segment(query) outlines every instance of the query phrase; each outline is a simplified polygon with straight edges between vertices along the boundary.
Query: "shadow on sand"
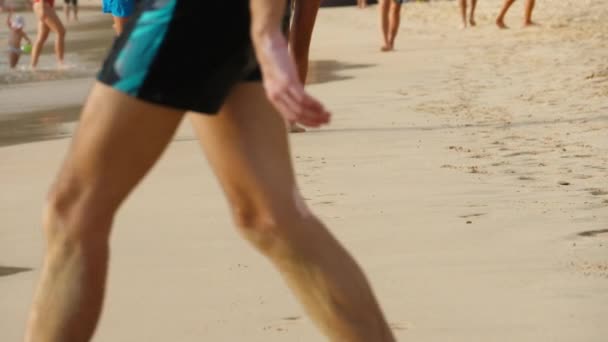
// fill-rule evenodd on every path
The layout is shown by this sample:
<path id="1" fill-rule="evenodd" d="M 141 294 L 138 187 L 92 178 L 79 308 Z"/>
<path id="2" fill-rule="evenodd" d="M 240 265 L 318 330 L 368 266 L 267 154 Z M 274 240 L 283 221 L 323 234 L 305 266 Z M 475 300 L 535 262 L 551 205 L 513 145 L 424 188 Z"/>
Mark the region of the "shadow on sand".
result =
<path id="1" fill-rule="evenodd" d="M 342 75 L 341 72 L 353 69 L 370 68 L 375 66 L 377 64 L 358 64 L 342 62 L 335 60 L 318 60 L 316 61 L 310 61 L 307 84 L 317 84 L 345 80 L 355 78 L 352 76 L 346 75 Z"/>
<path id="2" fill-rule="evenodd" d="M 0 277 L 8 276 L 24 272 L 27 272 L 32 270 L 31 268 L 13 267 L 0 265 Z"/>

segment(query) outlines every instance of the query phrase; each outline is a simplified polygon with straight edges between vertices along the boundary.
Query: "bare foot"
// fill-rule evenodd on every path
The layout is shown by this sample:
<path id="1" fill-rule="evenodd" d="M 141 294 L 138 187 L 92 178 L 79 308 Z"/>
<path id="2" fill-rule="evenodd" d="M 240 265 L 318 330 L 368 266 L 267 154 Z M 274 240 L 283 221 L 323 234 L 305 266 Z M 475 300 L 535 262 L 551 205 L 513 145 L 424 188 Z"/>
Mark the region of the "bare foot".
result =
<path id="1" fill-rule="evenodd" d="M 470 26 L 476 26 L 476 21 L 472 18 L 470 18 L 469 21 Z"/>
<path id="2" fill-rule="evenodd" d="M 501 19 L 497 19 L 496 22 L 496 26 L 497 24 L 498 28 L 503 29 L 507 29 L 509 28 L 505 25 L 503 20 Z"/>
<path id="3" fill-rule="evenodd" d="M 524 28 L 528 27 L 532 27 L 541 26 L 535 22 L 531 21 L 528 22 L 524 22 L 523 28 L 524 26 Z"/>
<path id="4" fill-rule="evenodd" d="M 293 133 L 301 133 L 306 132 L 306 129 L 301 126 L 298 125 L 294 123 L 295 124 L 289 124 L 288 127 L 288 132 Z"/>
<path id="5" fill-rule="evenodd" d="M 393 47 L 389 45 L 384 45 L 381 47 L 381 51 L 384 52 L 392 51 L 393 49 Z"/>

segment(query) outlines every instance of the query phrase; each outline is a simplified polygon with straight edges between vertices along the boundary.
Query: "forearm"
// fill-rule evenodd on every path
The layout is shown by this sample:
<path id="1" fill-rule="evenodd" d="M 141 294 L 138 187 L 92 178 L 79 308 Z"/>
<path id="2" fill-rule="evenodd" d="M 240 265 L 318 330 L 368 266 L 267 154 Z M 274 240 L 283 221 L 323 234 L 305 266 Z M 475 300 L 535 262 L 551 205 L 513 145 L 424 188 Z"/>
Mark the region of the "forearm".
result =
<path id="1" fill-rule="evenodd" d="M 258 44 L 280 32 L 281 34 L 281 24 L 286 4 L 286 0 L 250 0 L 251 22 L 251 34 L 254 44 Z"/>

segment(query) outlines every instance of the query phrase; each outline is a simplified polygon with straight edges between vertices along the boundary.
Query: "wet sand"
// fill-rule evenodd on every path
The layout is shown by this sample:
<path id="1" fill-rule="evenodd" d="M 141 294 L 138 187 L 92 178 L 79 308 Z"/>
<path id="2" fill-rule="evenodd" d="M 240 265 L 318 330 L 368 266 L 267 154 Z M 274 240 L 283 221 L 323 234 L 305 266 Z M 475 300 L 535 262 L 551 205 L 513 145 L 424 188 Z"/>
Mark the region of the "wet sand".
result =
<path id="1" fill-rule="evenodd" d="M 310 91 L 323 99 L 335 115 L 331 127 L 291 136 L 296 173 L 307 201 L 367 270 L 398 338 L 403 341 L 603 342 L 608 334 L 608 184 L 608 39 L 608 10 L 601 0 L 538 2 L 534 17 L 543 26 L 520 30 L 522 3 L 517 1 L 506 20 L 512 29 L 500 32 L 492 23 L 501 0 L 479 1 L 477 29 L 460 31 L 457 2 L 406 3 L 396 52 L 380 53 L 376 9 L 328 8 L 321 10 L 312 48 Z M 162 159 L 117 216 L 107 303 L 95 341 L 193 341 L 202 339 L 226 341 L 323 341 L 269 264 L 242 242 L 233 228 L 221 192 L 186 123 Z M 38 217 L 46 191 L 67 149 L 77 112 L 92 78 L 81 77 L 0 87 L 1 115 L 21 122 L 5 130 L 0 156 L 0 304 L 0 340 L 16 341 L 21 335 L 43 249 Z M 19 96 L 20 86 L 44 94 L 32 101 L 28 96 Z M 40 126 L 41 117 L 53 116 L 50 130 L 23 128 Z M 54 136 L 62 139 L 17 145 Z M 22 131 L 20 139 L 9 134 L 13 131 Z"/>
<path id="2" fill-rule="evenodd" d="M 0 146 L 36 141 L 69 137 L 73 132 L 82 105 L 101 62 L 111 44 L 113 37 L 111 18 L 100 13 L 99 6 L 91 5 L 88 0 L 80 7 L 80 22 L 64 23 L 68 31 L 66 41 L 66 60 L 67 68 L 58 71 L 54 66 L 53 35 L 51 34 L 41 56 L 39 69 L 35 71 L 28 70 L 29 56 L 23 55 L 16 70 L 9 70 L 4 57 L 0 62 Z M 26 32 L 32 40 L 36 38 L 35 17 L 31 11 L 17 13 L 26 18 Z M 6 46 L 6 29 L 0 32 L 0 46 Z M 64 19 L 61 8 L 57 7 L 58 14 Z"/>

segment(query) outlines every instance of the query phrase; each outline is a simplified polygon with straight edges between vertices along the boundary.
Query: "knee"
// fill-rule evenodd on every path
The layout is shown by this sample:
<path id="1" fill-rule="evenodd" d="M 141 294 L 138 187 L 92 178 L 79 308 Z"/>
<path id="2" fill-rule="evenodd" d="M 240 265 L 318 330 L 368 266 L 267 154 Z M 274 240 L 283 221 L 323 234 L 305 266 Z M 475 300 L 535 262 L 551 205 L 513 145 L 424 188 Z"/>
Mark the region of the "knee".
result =
<path id="1" fill-rule="evenodd" d="M 279 250 L 283 250 L 290 245 L 290 241 L 295 238 L 298 229 L 304 226 L 304 222 L 311 217 L 310 213 L 303 211 L 301 207 L 295 201 L 283 201 L 278 205 L 260 205 L 250 201 L 238 200 L 231 202 L 233 218 L 237 227 L 245 237 L 249 241 L 264 254 L 273 254 Z"/>
<path id="2" fill-rule="evenodd" d="M 58 38 L 61 39 L 65 39 L 66 31 L 67 30 L 63 27 L 58 28 L 58 29 L 56 33 Z"/>
<path id="3" fill-rule="evenodd" d="M 100 196 L 96 195 L 99 191 L 75 177 L 61 177 L 48 194 L 44 210 L 43 225 L 49 243 L 59 242 L 64 243 L 68 242 L 106 243 L 109 236 L 110 225 L 116 210 L 100 200 Z"/>

